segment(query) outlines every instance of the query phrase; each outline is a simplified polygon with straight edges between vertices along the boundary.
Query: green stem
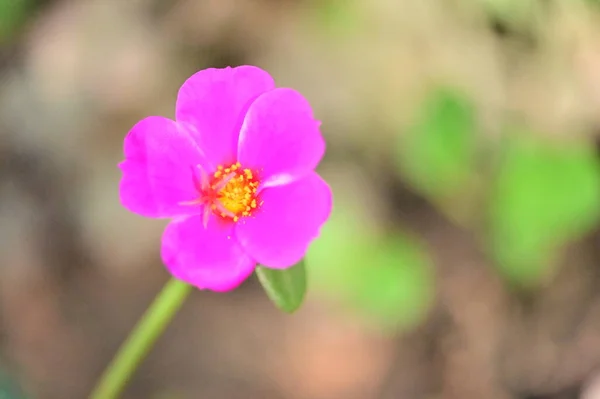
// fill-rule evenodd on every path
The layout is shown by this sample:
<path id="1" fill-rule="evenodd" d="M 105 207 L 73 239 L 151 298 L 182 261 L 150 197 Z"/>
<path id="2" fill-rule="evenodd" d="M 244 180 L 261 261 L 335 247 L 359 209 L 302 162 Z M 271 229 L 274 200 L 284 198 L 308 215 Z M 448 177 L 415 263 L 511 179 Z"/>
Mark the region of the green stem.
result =
<path id="1" fill-rule="evenodd" d="M 192 290 L 192 286 L 172 278 L 167 282 L 117 353 L 107 368 L 89 399 L 115 399 L 123 390 L 137 368 L 183 303 Z"/>

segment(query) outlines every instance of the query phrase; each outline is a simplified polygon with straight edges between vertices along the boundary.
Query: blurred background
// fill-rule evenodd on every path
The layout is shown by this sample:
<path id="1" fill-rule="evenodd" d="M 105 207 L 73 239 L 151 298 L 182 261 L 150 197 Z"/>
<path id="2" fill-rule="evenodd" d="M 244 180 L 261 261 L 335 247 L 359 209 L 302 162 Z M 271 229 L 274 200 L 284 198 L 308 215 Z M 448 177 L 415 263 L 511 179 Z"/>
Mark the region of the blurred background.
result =
<path id="1" fill-rule="evenodd" d="M 194 292 L 122 396 L 133 399 L 434 399 L 543 399 L 600 398 L 600 127 L 600 2 L 577 0 L 0 0 L 0 397 L 4 399 L 82 399 L 168 276 L 160 262 L 159 245 L 164 222 L 141 218 L 122 209 L 118 197 L 123 138 L 133 124 L 149 114 L 173 117 L 176 92 L 187 77 L 201 68 L 253 64 L 270 71 L 279 85 L 296 88 L 312 102 L 329 149 L 320 170 L 334 189 L 336 210 L 307 256 L 310 295 L 302 309 L 290 316 L 275 309 L 254 277 L 233 293 Z"/>

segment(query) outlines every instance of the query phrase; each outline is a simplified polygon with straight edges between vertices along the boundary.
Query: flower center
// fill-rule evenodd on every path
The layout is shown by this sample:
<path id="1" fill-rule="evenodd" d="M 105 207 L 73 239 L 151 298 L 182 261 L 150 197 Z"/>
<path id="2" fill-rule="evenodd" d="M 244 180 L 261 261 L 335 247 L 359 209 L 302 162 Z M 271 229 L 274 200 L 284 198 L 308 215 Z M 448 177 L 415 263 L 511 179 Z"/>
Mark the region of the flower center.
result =
<path id="1" fill-rule="evenodd" d="M 195 200 L 182 202 L 181 205 L 204 205 L 203 223 L 206 228 L 211 213 L 228 220 L 236 222 L 242 217 L 249 216 L 263 204 L 258 198 L 259 181 L 255 173 L 250 169 L 241 168 L 240 162 L 226 166 L 220 165 L 211 177 L 210 177 L 200 165 L 192 171 L 194 184 L 200 196 Z"/>
<path id="2" fill-rule="evenodd" d="M 257 201 L 257 192 L 259 183 L 256 177 L 250 169 L 242 169 L 240 164 L 237 163 L 226 167 L 219 165 L 217 169 L 213 175 L 210 187 L 216 198 L 222 207 L 215 203 L 211 204 L 211 209 L 222 217 L 228 217 L 236 221 L 243 216 L 248 216 L 260 205 Z"/>

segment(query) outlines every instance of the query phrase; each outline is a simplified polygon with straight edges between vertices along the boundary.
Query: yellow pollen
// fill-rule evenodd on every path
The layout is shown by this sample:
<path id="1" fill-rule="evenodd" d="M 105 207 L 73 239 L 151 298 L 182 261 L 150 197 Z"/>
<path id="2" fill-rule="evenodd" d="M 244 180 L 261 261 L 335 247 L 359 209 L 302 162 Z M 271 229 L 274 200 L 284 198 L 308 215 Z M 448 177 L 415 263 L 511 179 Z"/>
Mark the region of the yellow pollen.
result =
<path id="1" fill-rule="evenodd" d="M 257 196 L 259 182 L 253 172 L 249 169 L 243 169 L 239 162 L 231 165 L 219 165 L 210 180 L 210 185 L 212 193 L 208 195 L 215 202 L 211 204 L 210 209 L 219 216 L 237 222 L 242 217 L 250 216 L 259 206 Z"/>

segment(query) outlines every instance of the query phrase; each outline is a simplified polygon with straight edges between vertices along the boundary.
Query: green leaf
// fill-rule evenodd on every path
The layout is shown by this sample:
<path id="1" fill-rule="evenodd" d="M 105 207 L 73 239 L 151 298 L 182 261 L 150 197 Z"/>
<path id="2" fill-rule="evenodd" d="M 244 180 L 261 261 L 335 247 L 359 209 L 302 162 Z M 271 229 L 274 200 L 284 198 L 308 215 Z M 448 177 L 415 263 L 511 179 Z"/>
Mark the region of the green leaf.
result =
<path id="1" fill-rule="evenodd" d="M 534 284 L 551 272 L 552 261 L 560 248 L 568 241 L 579 237 L 590 229 L 598 222 L 600 215 L 600 165 L 593 147 L 588 145 L 546 142 L 531 136 L 522 134 L 509 137 L 507 150 L 492 191 L 490 222 L 491 246 L 501 272 L 510 279 L 521 284 Z"/>
<path id="2" fill-rule="evenodd" d="M 399 148 L 400 168 L 412 184 L 424 193 L 436 197 L 444 197 L 457 193 L 467 183 L 472 172 L 476 143 L 476 124 L 474 108 L 471 102 L 459 92 L 448 88 L 437 88 L 426 98 L 419 118 L 411 129 L 402 136 Z"/>
<path id="3" fill-rule="evenodd" d="M 275 304 L 280 309 L 287 313 L 291 313 L 297 310 L 304 300 L 306 291 L 306 272 L 303 260 L 291 268 L 279 270 L 266 268 L 261 266 L 257 267 L 256 272 L 258 278 L 268 296 Z"/>

